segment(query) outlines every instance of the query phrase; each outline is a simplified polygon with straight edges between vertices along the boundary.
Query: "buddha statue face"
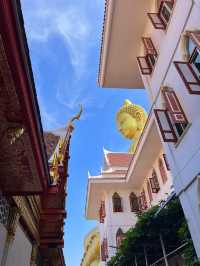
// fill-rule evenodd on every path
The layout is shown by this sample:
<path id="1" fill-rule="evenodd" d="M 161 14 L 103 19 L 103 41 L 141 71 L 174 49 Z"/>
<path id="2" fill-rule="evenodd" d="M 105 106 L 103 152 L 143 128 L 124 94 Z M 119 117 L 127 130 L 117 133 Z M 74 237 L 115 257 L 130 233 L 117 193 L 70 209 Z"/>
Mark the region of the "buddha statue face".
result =
<path id="1" fill-rule="evenodd" d="M 117 124 L 119 130 L 126 138 L 130 139 L 134 139 L 135 135 L 137 131 L 137 123 L 136 119 L 131 116 L 130 114 L 123 112 L 121 113 L 120 113 L 118 117 Z"/>

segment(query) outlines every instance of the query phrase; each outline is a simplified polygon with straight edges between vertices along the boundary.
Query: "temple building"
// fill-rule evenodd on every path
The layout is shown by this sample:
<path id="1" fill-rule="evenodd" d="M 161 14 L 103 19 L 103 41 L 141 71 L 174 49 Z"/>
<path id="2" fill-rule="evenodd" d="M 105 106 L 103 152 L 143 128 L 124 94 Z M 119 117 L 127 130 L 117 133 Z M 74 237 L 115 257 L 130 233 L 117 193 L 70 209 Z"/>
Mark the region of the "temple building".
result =
<path id="1" fill-rule="evenodd" d="M 129 229 L 134 226 L 137 220 L 137 214 L 142 212 L 168 198 L 173 193 L 172 178 L 167 160 L 159 134 L 154 117 L 151 113 L 147 120 L 147 114 L 141 106 L 134 104 L 127 99 L 117 113 L 116 118 L 117 129 L 127 138 L 133 140 L 128 153 L 115 152 L 104 150 L 103 159 L 103 166 L 99 176 L 93 176 L 89 175 L 88 180 L 88 184 L 86 206 L 86 219 L 95 220 L 99 221 L 99 225 L 101 252 L 101 265 L 106 265 L 106 262 L 113 256 L 114 256 L 124 237 L 124 233 Z"/>
<path id="2" fill-rule="evenodd" d="M 99 266 L 100 264 L 100 243 L 98 227 L 90 231 L 85 238 L 84 243 L 84 254 L 80 265 L 83 266 Z"/>
<path id="3" fill-rule="evenodd" d="M 0 4 L 0 115 L 1 124 L 0 131 L 1 138 L 0 161 L 0 266 L 9 266 L 13 265 L 20 266 L 35 265 L 61 266 L 65 265 L 63 250 L 64 221 L 66 217 L 66 209 L 65 202 L 67 187 L 69 148 L 71 135 L 74 128 L 73 123 L 74 119 L 78 119 L 80 114 L 69 121 L 64 131 L 64 135 L 60 137 L 50 133 L 43 135 L 40 115 L 26 37 L 25 32 L 23 18 L 19 0 L 8 1 L 2 0 Z M 47 152 L 45 145 L 45 140 L 47 145 Z"/>
<path id="4" fill-rule="evenodd" d="M 200 186 L 199 180 L 200 166 L 200 146 L 199 141 L 200 121 L 199 116 L 200 92 L 200 0 L 195 0 L 106 0 L 101 48 L 98 80 L 99 86 L 107 88 L 128 88 L 132 89 L 145 88 L 149 96 L 151 107 L 150 116 L 154 117 L 156 129 L 162 141 L 163 152 L 168 158 L 176 193 L 180 200 L 186 217 L 198 257 L 200 258 Z"/>

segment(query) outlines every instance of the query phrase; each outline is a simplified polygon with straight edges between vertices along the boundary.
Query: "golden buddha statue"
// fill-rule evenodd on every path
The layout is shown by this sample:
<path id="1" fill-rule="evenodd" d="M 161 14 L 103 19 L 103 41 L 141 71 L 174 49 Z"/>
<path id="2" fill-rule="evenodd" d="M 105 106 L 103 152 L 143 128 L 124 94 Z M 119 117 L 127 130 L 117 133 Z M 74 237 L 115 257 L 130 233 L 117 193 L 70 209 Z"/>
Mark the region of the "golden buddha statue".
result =
<path id="1" fill-rule="evenodd" d="M 124 137 L 133 141 L 133 145 L 132 143 L 130 147 L 129 150 L 130 153 L 134 153 L 140 137 L 141 135 L 147 119 L 147 114 L 146 112 L 141 106 L 134 104 L 129 100 L 125 100 L 123 105 L 119 110 L 117 113 L 116 118 L 118 130 L 121 132 Z"/>

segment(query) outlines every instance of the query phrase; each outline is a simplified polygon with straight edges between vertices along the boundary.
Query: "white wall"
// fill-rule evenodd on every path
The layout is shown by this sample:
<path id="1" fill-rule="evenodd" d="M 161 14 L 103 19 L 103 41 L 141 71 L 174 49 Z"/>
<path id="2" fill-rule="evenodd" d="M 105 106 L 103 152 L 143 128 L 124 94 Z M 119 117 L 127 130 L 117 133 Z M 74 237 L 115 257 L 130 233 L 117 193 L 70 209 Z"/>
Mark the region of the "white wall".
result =
<path id="1" fill-rule="evenodd" d="M 105 203 L 106 212 L 106 216 L 105 220 L 103 224 L 99 224 L 100 237 L 100 241 L 102 244 L 103 238 L 107 238 L 109 247 L 108 251 L 109 255 L 109 259 L 116 254 L 116 249 L 116 234 L 120 227 L 124 233 L 136 224 L 137 218 L 135 213 L 131 212 L 129 198 L 130 192 L 134 192 L 137 196 L 144 186 L 147 199 L 148 200 L 148 193 L 147 193 L 145 180 L 150 177 L 154 168 L 157 174 L 160 186 L 160 191 L 157 193 L 153 193 L 153 200 L 151 204 L 148 202 L 148 206 L 159 204 L 160 200 L 165 200 L 172 190 L 171 188 L 172 184 L 172 178 L 170 172 L 171 171 L 167 171 L 163 157 L 163 151 L 161 151 L 155 159 L 154 163 L 150 169 L 148 175 L 144 177 L 140 176 L 144 181 L 144 185 L 142 186 L 140 191 L 134 189 L 122 189 L 119 183 L 118 189 L 105 191 L 104 197 Z M 115 192 L 119 194 L 122 200 L 122 204 L 123 212 L 114 213 L 113 210 L 112 197 Z M 163 159 L 163 164 L 168 178 L 166 183 L 163 184 L 158 165 L 159 158 Z M 101 265 L 105 265 L 105 263 L 101 262 Z"/>
<path id="2" fill-rule="evenodd" d="M 200 95 L 193 95 L 189 93 L 177 71 L 173 63 L 175 61 L 184 61 L 181 46 L 181 35 L 184 31 L 189 30 L 200 29 L 200 0 L 177 0 L 172 18 L 165 36 L 160 42 L 165 44 L 160 46 L 159 56 L 153 75 L 147 78 L 143 77 L 146 87 L 153 98 L 150 98 L 155 108 L 163 108 L 161 97 L 156 98 L 157 95 L 161 86 L 168 86 L 174 89 L 184 110 L 190 124 L 189 128 L 185 133 L 179 144 L 165 143 L 164 147 L 168 158 L 172 173 L 176 192 L 180 195 L 180 199 L 186 216 L 198 255 L 200 258 L 200 220 L 199 197 L 200 192 L 199 189 L 198 179 L 194 179 L 200 171 L 200 144 L 199 140 L 200 124 L 200 120 L 199 116 L 200 112 Z M 156 34 L 155 32 L 151 38 L 155 38 Z"/>
<path id="3" fill-rule="evenodd" d="M 14 241 L 9 251 L 7 261 L 6 266 L 26 266 L 30 265 L 30 260 L 31 256 L 32 246 L 30 242 L 25 235 L 20 226 L 18 226 L 16 232 Z"/>
<path id="4" fill-rule="evenodd" d="M 153 169 L 155 169 L 158 179 L 158 180 L 160 187 L 160 191 L 159 189 L 158 193 L 152 193 L 153 199 L 151 203 L 149 197 L 146 184 L 144 184 L 141 188 L 140 193 L 143 189 L 144 187 L 145 191 L 145 192 L 149 208 L 152 204 L 152 206 L 159 204 L 161 200 L 166 200 L 173 190 L 172 184 L 173 185 L 172 179 L 171 172 L 167 170 L 165 163 L 165 162 L 163 159 L 163 151 L 161 151 L 159 155 L 156 158 L 152 167 L 149 171 L 146 177 L 146 179 L 151 178 Z M 161 175 L 159 168 L 159 163 L 158 165 L 159 159 L 161 159 L 163 163 L 164 168 L 167 176 L 167 182 L 165 183 L 163 183 Z"/>
<path id="5" fill-rule="evenodd" d="M 5 227 L 5 226 L 0 223 L 0 261 L 1 261 L 3 253 L 3 250 L 5 243 L 7 231 Z"/>

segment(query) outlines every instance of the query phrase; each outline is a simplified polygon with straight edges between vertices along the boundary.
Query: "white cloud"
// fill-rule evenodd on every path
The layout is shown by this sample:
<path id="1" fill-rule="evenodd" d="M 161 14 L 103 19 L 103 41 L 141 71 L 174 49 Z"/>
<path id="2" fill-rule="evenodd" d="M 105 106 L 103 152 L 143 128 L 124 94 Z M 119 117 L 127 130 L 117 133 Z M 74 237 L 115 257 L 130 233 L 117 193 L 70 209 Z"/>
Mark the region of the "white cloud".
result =
<path id="1" fill-rule="evenodd" d="M 26 25 L 28 36 L 30 41 L 43 42 L 47 42 L 50 37 L 55 34 L 59 34 L 63 39 L 67 45 L 67 49 L 70 49 L 69 53 L 71 57 L 71 62 L 74 67 L 79 66 L 78 72 L 80 73 L 80 67 L 83 66 L 86 58 L 85 57 L 87 53 L 88 41 L 91 31 L 91 24 L 87 17 L 87 15 L 81 12 L 81 10 L 78 5 L 68 6 L 63 4 L 65 1 L 45 1 L 34 1 L 31 5 L 29 0 L 22 1 L 24 7 L 26 18 Z"/>
<path id="2" fill-rule="evenodd" d="M 46 45 L 48 50 L 48 43 L 54 35 L 59 35 L 65 43 L 67 51 L 70 57 L 70 63 L 73 70 L 73 75 L 71 79 L 66 73 L 59 75 L 59 78 L 57 74 L 58 81 L 56 81 L 55 96 L 55 100 L 60 104 L 66 107 L 69 114 L 73 113 L 80 103 L 87 108 L 92 106 L 94 102 L 94 96 L 91 97 L 90 88 L 81 87 L 80 84 L 84 78 L 93 66 L 89 65 L 88 59 L 90 55 L 93 43 L 93 34 L 96 29 L 96 25 L 93 20 L 88 14 L 86 6 L 87 2 L 72 1 L 60 0 L 55 1 L 47 0 L 36 0 L 32 1 L 28 0 L 22 0 L 22 6 L 24 11 L 26 32 L 27 32 L 29 42 L 31 46 L 37 45 L 41 43 Z M 45 99 L 42 99 L 42 94 L 40 94 L 40 106 L 43 119 L 44 128 L 51 128 L 60 126 L 56 118 L 56 114 L 48 111 Z M 98 4 L 94 2 L 91 3 L 93 12 L 98 10 L 100 0 L 97 0 Z M 41 87 L 41 84 L 46 84 L 40 80 L 36 83 Z M 38 67 L 36 72 L 41 72 Z M 51 52 L 50 50 L 47 55 L 50 56 Z M 88 113 L 85 118 L 91 116 Z M 37 74 L 42 76 L 42 73 Z M 47 62 L 48 58 L 45 59 Z"/>

